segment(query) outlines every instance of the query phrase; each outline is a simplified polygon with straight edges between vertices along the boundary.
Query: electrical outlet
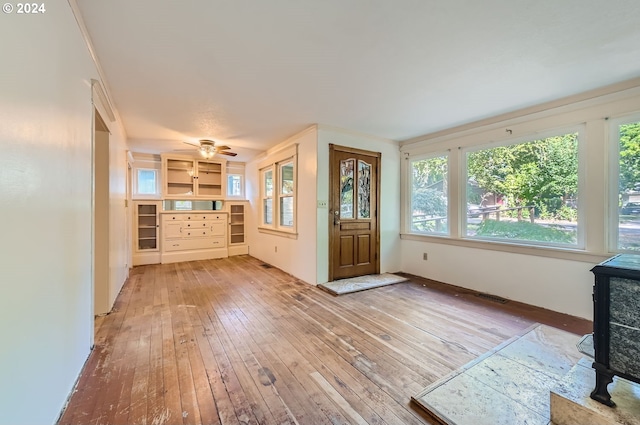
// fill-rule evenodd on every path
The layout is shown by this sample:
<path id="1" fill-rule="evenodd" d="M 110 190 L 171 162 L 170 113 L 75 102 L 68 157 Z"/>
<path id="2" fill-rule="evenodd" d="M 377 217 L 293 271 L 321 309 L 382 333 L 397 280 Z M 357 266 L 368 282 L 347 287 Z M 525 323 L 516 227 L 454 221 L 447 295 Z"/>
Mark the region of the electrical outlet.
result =
<path id="1" fill-rule="evenodd" d="M 320 208 L 327 208 L 327 201 L 322 200 L 318 200 L 317 203 L 317 207 Z"/>
<path id="2" fill-rule="evenodd" d="M 428 260 L 428 255 L 427 253 L 423 253 L 423 260 Z"/>

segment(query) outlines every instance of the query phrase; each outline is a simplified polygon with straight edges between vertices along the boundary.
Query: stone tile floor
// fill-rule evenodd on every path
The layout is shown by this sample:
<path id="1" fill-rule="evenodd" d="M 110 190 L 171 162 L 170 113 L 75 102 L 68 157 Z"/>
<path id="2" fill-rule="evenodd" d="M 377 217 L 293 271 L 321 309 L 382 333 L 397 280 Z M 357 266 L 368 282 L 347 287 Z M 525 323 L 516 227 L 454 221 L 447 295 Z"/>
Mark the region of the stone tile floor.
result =
<path id="1" fill-rule="evenodd" d="M 513 338 L 430 386 L 412 399 L 434 418 L 445 425 L 482 425 L 515 424 L 546 425 L 550 424 L 550 390 L 557 385 L 579 360 L 581 355 L 576 348 L 579 336 L 544 325 L 537 325 L 522 336 Z"/>

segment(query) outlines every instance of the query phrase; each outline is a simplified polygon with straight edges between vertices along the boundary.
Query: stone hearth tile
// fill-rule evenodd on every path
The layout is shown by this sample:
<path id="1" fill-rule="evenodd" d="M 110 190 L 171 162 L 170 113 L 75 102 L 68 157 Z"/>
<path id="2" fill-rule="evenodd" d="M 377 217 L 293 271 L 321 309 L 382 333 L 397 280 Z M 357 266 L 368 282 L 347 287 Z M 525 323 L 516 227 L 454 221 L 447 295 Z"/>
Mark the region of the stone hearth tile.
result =
<path id="1" fill-rule="evenodd" d="M 466 373 L 480 382 L 505 395 L 511 399 L 528 407 L 549 420 L 549 391 L 558 382 L 541 371 L 533 370 L 528 367 L 506 357 L 502 356 L 498 353 L 492 356 L 470 369 Z"/>
<path id="2" fill-rule="evenodd" d="M 595 372 L 591 366 L 592 360 L 583 357 L 569 373 L 551 392 L 551 419 L 555 425 L 581 425 L 585 424 L 612 425 L 640 425 L 640 384 L 636 384 L 626 380 L 615 377 L 613 381 L 608 387 L 613 400 L 616 404 L 616 408 L 611 408 L 591 399 L 590 394 L 595 385 Z"/>
<path id="3" fill-rule="evenodd" d="M 541 371 L 558 380 L 566 375 L 580 358 L 581 354 L 577 351 L 576 344 L 580 337 L 568 332 L 545 326 L 538 326 L 531 332 L 501 350 L 500 354 L 532 369 Z"/>
<path id="4" fill-rule="evenodd" d="M 415 400 L 427 410 L 436 414 L 444 423 L 460 425 L 486 425 L 509 424 L 548 425 L 550 419 L 526 407 L 522 404 L 493 389 L 467 374 L 463 373 L 455 378 L 444 383 L 423 396 Z"/>

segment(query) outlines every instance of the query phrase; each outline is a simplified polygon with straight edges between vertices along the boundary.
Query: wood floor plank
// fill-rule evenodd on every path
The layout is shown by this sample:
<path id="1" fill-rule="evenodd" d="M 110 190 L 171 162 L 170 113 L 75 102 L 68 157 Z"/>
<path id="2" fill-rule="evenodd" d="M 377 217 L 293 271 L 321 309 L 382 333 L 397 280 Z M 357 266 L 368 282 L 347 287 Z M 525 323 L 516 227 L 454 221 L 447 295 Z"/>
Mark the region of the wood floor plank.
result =
<path id="1" fill-rule="evenodd" d="M 223 259 L 136 267 L 116 300 L 114 312 L 96 321 L 96 348 L 92 351 L 59 424 L 216 424 L 225 425 L 300 424 L 429 424 L 431 420 L 409 402 L 411 395 L 538 321 L 580 334 L 591 326 L 590 322 L 517 303 L 497 304 L 478 297 L 470 291 L 411 276 L 408 282 L 336 297 L 249 256 L 240 256 Z"/>

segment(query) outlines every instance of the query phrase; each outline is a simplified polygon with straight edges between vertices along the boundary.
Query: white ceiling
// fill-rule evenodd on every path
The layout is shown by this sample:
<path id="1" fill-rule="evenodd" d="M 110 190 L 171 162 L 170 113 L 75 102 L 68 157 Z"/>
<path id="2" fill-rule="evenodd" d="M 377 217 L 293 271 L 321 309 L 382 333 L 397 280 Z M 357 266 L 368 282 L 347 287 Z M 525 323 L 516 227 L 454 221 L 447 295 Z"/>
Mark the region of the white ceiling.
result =
<path id="1" fill-rule="evenodd" d="M 113 102 L 120 114 L 133 151 L 157 152 L 186 147 L 180 141 L 210 138 L 233 147 L 244 161 L 316 122 L 400 141 L 640 76 L 640 0 L 320 0 L 77 0 L 106 78 Z"/>

